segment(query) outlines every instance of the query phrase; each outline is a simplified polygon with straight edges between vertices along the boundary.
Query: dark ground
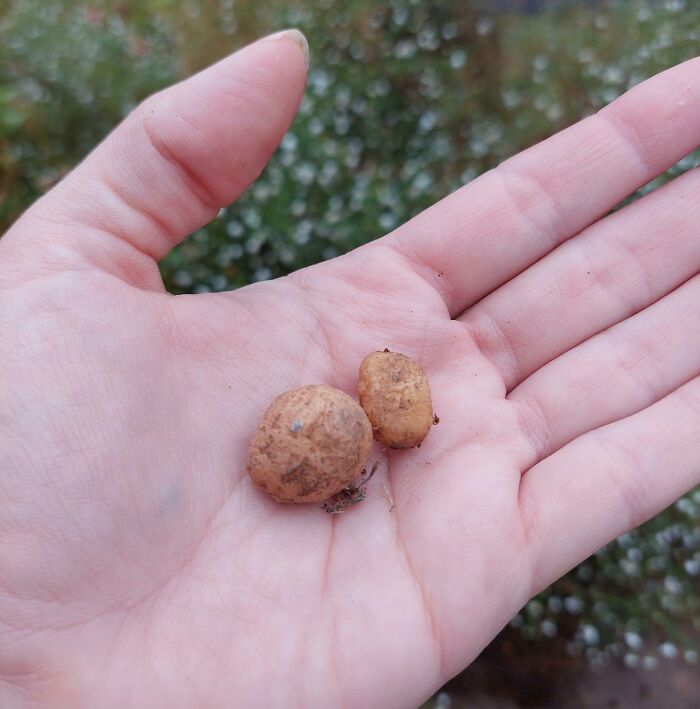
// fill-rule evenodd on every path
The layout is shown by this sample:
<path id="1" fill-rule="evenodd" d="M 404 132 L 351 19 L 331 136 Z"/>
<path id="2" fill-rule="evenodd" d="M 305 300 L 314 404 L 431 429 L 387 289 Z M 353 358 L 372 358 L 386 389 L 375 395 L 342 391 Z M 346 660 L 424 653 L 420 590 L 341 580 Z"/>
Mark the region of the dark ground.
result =
<path id="1" fill-rule="evenodd" d="M 563 647 L 552 647 L 553 643 L 533 643 L 524 640 L 514 632 L 506 632 L 496 641 L 464 672 L 447 684 L 441 693 L 424 707 L 438 709 L 655 709 L 700 709 L 700 665 L 689 665 L 679 660 L 672 661 L 659 659 L 657 669 L 627 669 L 621 662 L 616 661 L 601 669 L 592 669 L 585 659 L 568 657 Z"/>

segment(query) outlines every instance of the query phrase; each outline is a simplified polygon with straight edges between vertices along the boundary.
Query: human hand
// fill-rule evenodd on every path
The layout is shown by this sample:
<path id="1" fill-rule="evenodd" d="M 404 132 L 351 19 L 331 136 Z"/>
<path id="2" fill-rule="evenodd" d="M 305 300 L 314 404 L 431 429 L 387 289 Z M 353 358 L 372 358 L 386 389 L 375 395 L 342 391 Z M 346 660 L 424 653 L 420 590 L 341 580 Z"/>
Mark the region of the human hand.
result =
<path id="1" fill-rule="evenodd" d="M 0 704 L 63 707 L 414 706 L 472 660 L 529 598 L 606 542 L 656 513 L 699 481 L 700 425 L 700 251 L 696 170 L 610 216 L 604 216 L 618 201 L 677 161 L 700 142 L 700 62 L 690 61 L 646 82 L 599 113 L 487 173 L 385 238 L 325 264 L 230 293 L 172 296 L 165 293 L 156 261 L 238 195 L 260 172 L 291 120 L 303 90 L 306 66 L 295 35 L 258 42 L 187 81 L 146 101 L 70 175 L 23 216 L 0 243 Z M 387 452 L 363 502 L 345 515 L 328 516 L 317 506 L 280 506 L 262 495 L 245 474 L 246 449 L 261 414 L 279 392 L 307 383 L 325 383 L 354 394 L 361 357 L 385 346 L 417 358 L 428 373 L 439 423 L 419 450 Z"/>

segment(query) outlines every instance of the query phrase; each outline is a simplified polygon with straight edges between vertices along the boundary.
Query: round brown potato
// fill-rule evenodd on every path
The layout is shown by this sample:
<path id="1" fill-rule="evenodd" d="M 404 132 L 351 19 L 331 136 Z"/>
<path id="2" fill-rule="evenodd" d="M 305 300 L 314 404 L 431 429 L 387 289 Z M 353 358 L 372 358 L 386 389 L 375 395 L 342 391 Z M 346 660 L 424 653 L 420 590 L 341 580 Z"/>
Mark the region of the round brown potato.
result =
<path id="1" fill-rule="evenodd" d="M 401 353 L 385 351 L 371 353 L 361 362 L 359 378 L 359 400 L 372 425 L 374 438 L 381 443 L 392 448 L 412 448 L 421 444 L 434 422 L 429 385 L 425 373 L 415 361 Z"/>
<path id="2" fill-rule="evenodd" d="M 339 492 L 360 475 L 372 445 L 372 429 L 365 413 L 357 403 L 343 392 L 327 386 L 311 385 L 285 392 L 276 399 L 264 414 L 250 446 L 247 470 L 254 482 L 265 492 L 278 501 L 288 503 L 320 502 Z"/>

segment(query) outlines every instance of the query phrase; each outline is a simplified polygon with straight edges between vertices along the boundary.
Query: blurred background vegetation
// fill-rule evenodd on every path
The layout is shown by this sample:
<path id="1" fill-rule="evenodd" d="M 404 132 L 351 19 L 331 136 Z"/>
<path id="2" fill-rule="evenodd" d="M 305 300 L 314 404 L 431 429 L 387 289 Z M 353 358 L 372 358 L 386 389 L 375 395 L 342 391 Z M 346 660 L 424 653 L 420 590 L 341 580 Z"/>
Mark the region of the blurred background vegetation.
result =
<path id="1" fill-rule="evenodd" d="M 274 277 L 333 256 L 386 233 L 441 197 L 507 157 L 601 107 L 647 76 L 697 54 L 700 43 L 700 3 L 684 0 L 612 2 L 393 0 L 314 0 L 4 0 L 0 7 L 0 234 L 38 196 L 58 180 L 146 95 L 204 66 L 254 38 L 288 26 L 300 27 L 310 40 L 312 60 L 306 93 L 298 116 L 264 174 L 243 198 L 168 256 L 160 266 L 167 286 L 174 293 L 227 289 Z M 654 669 L 660 662 L 697 663 L 700 614 L 700 491 L 694 492 L 648 524 L 609 545 L 527 605 L 497 642 L 524 640 L 528 649 L 584 658 L 594 668 L 615 659 L 631 668 Z M 695 166 L 699 155 L 693 153 L 634 197 Z"/>

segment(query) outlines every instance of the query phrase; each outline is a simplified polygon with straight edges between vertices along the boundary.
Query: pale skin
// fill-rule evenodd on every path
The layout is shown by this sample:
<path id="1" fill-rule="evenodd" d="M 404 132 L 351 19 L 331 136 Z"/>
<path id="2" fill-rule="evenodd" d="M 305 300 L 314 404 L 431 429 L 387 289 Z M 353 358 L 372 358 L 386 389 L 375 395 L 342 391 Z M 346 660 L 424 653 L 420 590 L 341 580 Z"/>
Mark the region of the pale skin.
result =
<path id="1" fill-rule="evenodd" d="M 156 261 L 235 198 L 258 175 L 292 119 L 304 88 L 306 65 L 295 34 L 253 44 L 204 72 L 144 102 L 95 152 L 23 216 L 0 243 L 0 705 L 68 707 L 392 707 L 415 706 L 474 658 L 526 601 L 600 546 L 657 513 L 700 481 L 700 208 L 697 170 L 606 218 L 610 208 L 700 144 L 700 63 L 695 59 L 641 84 L 609 107 L 489 172 L 382 239 L 331 262 L 231 293 L 171 297 L 161 284 Z M 416 357 L 429 375 L 439 423 L 419 450 L 390 452 L 368 484 L 367 499 L 340 515 L 328 515 L 317 506 L 287 507 L 264 497 L 245 475 L 246 448 L 261 414 L 276 395 L 291 387 L 320 382 L 356 394 L 358 364 L 368 352 L 386 347 Z"/>

